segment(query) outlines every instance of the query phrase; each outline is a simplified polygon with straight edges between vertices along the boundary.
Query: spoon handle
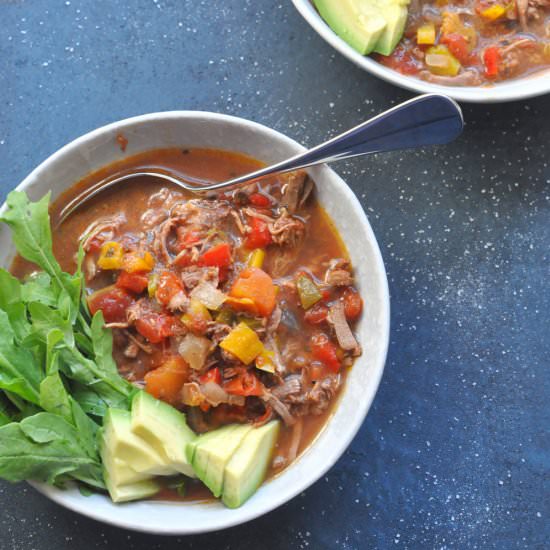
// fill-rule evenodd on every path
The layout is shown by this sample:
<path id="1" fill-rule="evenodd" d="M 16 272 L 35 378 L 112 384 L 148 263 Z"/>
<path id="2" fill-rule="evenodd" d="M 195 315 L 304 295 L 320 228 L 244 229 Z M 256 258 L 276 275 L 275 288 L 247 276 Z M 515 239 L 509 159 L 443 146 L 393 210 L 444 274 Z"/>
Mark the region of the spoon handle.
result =
<path id="1" fill-rule="evenodd" d="M 249 181 L 253 181 L 269 175 L 292 171 L 302 168 L 368 154 L 443 144 L 449 143 L 461 134 L 464 124 L 462 113 L 457 103 L 447 96 L 435 94 L 428 94 L 414 98 L 391 109 L 303 153 L 281 162 L 234 179 L 202 187 L 195 187 L 194 191 L 207 191 L 230 187 Z"/>

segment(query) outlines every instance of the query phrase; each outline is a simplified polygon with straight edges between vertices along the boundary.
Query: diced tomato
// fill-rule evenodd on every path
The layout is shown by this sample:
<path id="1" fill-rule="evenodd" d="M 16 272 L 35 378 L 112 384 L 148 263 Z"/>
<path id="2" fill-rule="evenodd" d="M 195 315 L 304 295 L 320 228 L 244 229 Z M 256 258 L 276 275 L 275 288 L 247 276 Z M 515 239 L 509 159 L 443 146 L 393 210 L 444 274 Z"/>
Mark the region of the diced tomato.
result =
<path id="1" fill-rule="evenodd" d="M 163 313 L 152 312 L 144 315 L 135 321 L 136 330 L 151 343 L 156 344 L 160 343 L 166 338 L 175 334 L 178 330 L 179 321 L 173 316 Z"/>
<path id="2" fill-rule="evenodd" d="M 170 358 L 159 367 L 147 373 L 144 378 L 145 384 L 145 390 L 156 398 L 175 405 L 179 400 L 180 393 L 184 383 L 188 380 L 189 374 L 189 368 L 185 361 L 179 356 L 175 356 Z"/>
<path id="3" fill-rule="evenodd" d="M 191 229 L 191 230 L 186 227 L 178 227 L 176 231 L 177 238 L 179 249 L 182 250 L 186 246 L 192 245 L 199 242 L 202 237 L 200 231 Z"/>
<path id="4" fill-rule="evenodd" d="M 250 249 L 264 248 L 272 243 L 272 237 L 267 224 L 265 221 L 259 218 L 252 218 L 250 221 L 251 232 L 247 234 L 245 241 L 245 246 Z"/>
<path id="5" fill-rule="evenodd" d="M 250 203 L 255 206 L 257 207 L 264 208 L 269 207 L 271 204 L 271 200 L 265 195 L 261 193 L 257 192 L 256 193 L 252 193 L 249 198 Z"/>
<path id="6" fill-rule="evenodd" d="M 401 73 L 407 75 L 413 75 L 418 73 L 420 69 L 419 64 L 413 57 L 411 53 L 403 46 L 398 46 L 390 56 L 377 55 L 377 57 L 380 63 Z"/>
<path id="7" fill-rule="evenodd" d="M 311 340 L 312 351 L 314 358 L 321 362 L 334 372 L 338 372 L 341 368 L 341 364 L 337 354 L 337 348 L 335 344 L 331 342 L 326 334 L 320 333 L 312 337 Z"/>
<path id="8" fill-rule="evenodd" d="M 87 251 L 90 252 L 98 252 L 101 248 L 105 241 L 105 239 L 100 232 L 99 234 L 95 235 L 87 244 Z"/>
<path id="9" fill-rule="evenodd" d="M 231 251 L 231 246 L 227 243 L 222 243 L 212 247 L 201 255 L 199 259 L 198 264 L 202 266 L 209 266 L 213 267 L 226 268 L 230 266 L 232 262 Z"/>
<path id="10" fill-rule="evenodd" d="M 310 379 L 314 381 L 321 380 L 326 377 L 329 372 L 325 365 L 317 361 L 313 361 L 308 367 L 308 374 Z"/>
<path id="11" fill-rule="evenodd" d="M 265 388 L 254 373 L 246 371 L 225 383 L 224 388 L 226 392 L 234 395 L 249 396 L 259 396 L 263 395 Z"/>
<path id="12" fill-rule="evenodd" d="M 445 44 L 456 59 L 463 65 L 467 65 L 471 63 L 470 48 L 467 38 L 460 34 L 456 33 L 450 33 L 442 36 L 440 42 L 441 44 Z"/>
<path id="13" fill-rule="evenodd" d="M 221 373 L 219 367 L 215 367 L 210 369 L 205 373 L 199 377 L 201 384 L 204 384 L 210 382 L 214 382 L 221 385 Z"/>
<path id="14" fill-rule="evenodd" d="M 485 75 L 489 78 L 496 78 L 499 72 L 500 54 L 499 48 L 495 46 L 491 46 L 486 49 L 483 53 L 483 60 L 485 67 Z"/>
<path id="15" fill-rule="evenodd" d="M 327 306 L 318 303 L 305 312 L 304 317 L 305 321 L 311 324 L 319 324 L 327 320 L 328 312 Z"/>
<path id="16" fill-rule="evenodd" d="M 271 277 L 261 269 L 251 267 L 242 271 L 234 283 L 229 293 L 230 297 L 235 298 L 241 302 L 227 302 L 235 309 L 247 311 L 255 315 L 259 315 L 267 317 L 272 313 L 276 303 L 276 297 L 277 289 Z"/>
<path id="17" fill-rule="evenodd" d="M 183 284 L 179 278 L 175 273 L 166 271 L 162 273 L 159 278 L 155 294 L 155 296 L 158 302 L 163 305 L 168 305 L 173 297 L 180 292 L 184 291 L 184 288 Z"/>
<path id="18" fill-rule="evenodd" d="M 126 290 L 117 287 L 111 286 L 96 292 L 88 297 L 88 306 L 92 315 L 101 309 L 106 323 L 117 323 L 126 322 L 127 317 L 126 313 L 128 308 L 133 304 L 135 300 Z"/>
<path id="19" fill-rule="evenodd" d="M 116 286 L 133 292 L 138 294 L 143 292 L 147 288 L 148 284 L 148 277 L 143 273 L 129 273 L 124 271 L 119 274 L 116 284 Z"/>
<path id="20" fill-rule="evenodd" d="M 347 287 L 344 292 L 342 298 L 344 305 L 344 309 L 346 318 L 351 321 L 354 321 L 358 319 L 362 311 L 363 303 L 362 299 L 358 292 L 352 287 Z"/>

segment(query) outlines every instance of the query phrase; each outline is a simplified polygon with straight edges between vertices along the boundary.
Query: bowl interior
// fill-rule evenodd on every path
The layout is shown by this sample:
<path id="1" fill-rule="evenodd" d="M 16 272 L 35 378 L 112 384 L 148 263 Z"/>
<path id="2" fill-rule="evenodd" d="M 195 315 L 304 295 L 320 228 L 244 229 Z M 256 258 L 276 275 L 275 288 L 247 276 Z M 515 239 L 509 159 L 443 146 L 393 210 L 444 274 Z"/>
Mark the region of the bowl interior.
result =
<path id="1" fill-rule="evenodd" d="M 441 86 L 424 81 L 411 76 L 407 76 L 386 67 L 370 57 L 361 55 L 336 34 L 325 22 L 318 13 L 310 0 L 292 0 L 295 6 L 304 18 L 322 38 L 343 55 L 360 67 L 384 80 L 403 88 L 420 93 L 441 93 L 460 101 L 476 103 L 494 103 L 512 101 L 542 95 L 550 92 L 550 69 L 536 72 L 526 77 L 503 82 L 494 86 L 478 87 Z"/>
<path id="2" fill-rule="evenodd" d="M 241 508 L 232 511 L 217 503 L 182 503 L 147 501 L 115 506 L 108 498 L 100 495 L 84 497 L 74 488 L 63 491 L 40 484 L 34 484 L 38 489 L 58 503 L 93 518 L 127 528 L 149 532 L 171 534 L 187 534 L 221 529 L 247 521 L 279 506 L 309 486 L 327 471 L 346 449 L 362 423 L 375 394 L 383 371 L 389 336 L 389 302 L 386 276 L 378 245 L 362 208 L 353 193 L 335 173 L 326 167 L 319 167 L 309 171 L 317 185 L 319 199 L 333 220 L 348 247 L 356 272 L 359 289 L 365 300 L 365 313 L 358 326 L 358 337 L 365 351 L 349 374 L 343 394 L 334 414 L 311 448 L 281 474 L 267 483 Z M 19 185 L 35 200 L 51 190 L 54 198 L 88 173 L 123 157 L 115 136 L 121 131 L 129 141 L 126 155 L 163 147 L 211 147 L 241 152 L 267 162 L 274 162 L 304 150 L 297 143 L 274 131 L 254 123 L 222 115 L 193 112 L 175 112 L 141 116 L 116 123 L 90 133 L 72 142 L 46 160 Z M 14 251 L 8 229 L 3 225 L 0 229 L 0 263 L 7 267 Z"/>

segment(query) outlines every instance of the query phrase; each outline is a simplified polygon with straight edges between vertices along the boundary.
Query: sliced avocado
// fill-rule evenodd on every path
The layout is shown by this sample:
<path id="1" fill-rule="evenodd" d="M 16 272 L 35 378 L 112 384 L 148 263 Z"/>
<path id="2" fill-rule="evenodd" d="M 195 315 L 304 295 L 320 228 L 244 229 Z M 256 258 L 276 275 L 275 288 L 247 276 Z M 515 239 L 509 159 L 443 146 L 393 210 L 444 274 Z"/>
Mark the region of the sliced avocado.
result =
<path id="1" fill-rule="evenodd" d="M 250 430 L 225 467 L 222 499 L 225 505 L 231 508 L 236 508 L 242 505 L 246 500 L 252 496 L 264 480 L 268 469 L 279 432 L 280 421 L 273 421 L 263 426 Z"/>
<path id="2" fill-rule="evenodd" d="M 393 2 L 388 2 L 384 0 L 370 0 L 378 9 L 386 21 L 386 26 L 374 48 L 374 51 L 383 55 L 390 55 L 394 50 L 403 35 L 408 15 L 408 1 L 405 5 L 402 0 L 393 0 Z"/>
<path id="3" fill-rule="evenodd" d="M 112 484 L 116 486 L 135 483 L 150 478 L 149 474 L 138 473 L 125 462 L 119 458 L 113 456 L 105 442 L 104 437 L 100 435 L 100 453 L 103 465 L 110 479 Z"/>
<path id="4" fill-rule="evenodd" d="M 132 402 L 131 424 L 132 432 L 141 438 L 163 456 L 168 463 L 180 472 L 190 477 L 196 477 L 190 463 L 186 457 L 186 448 L 188 444 L 196 439 L 196 435 L 187 425 L 185 415 L 166 403 L 156 399 L 147 393 L 142 391 L 137 393 Z"/>
<path id="5" fill-rule="evenodd" d="M 111 498 L 114 503 L 129 502 L 127 501 L 140 500 L 152 496 L 160 490 L 160 485 L 150 479 L 136 482 L 131 484 L 123 485 L 114 485 L 106 474 L 105 481 Z"/>
<path id="6" fill-rule="evenodd" d="M 172 475 L 178 472 L 165 457 L 160 454 L 150 445 L 131 431 L 131 416 L 128 411 L 116 409 L 109 409 L 104 420 L 103 435 L 105 447 L 112 456 L 121 460 L 138 473 L 153 475 Z"/>
<path id="7" fill-rule="evenodd" d="M 371 8 L 373 0 L 313 0 L 316 7 L 322 17 L 332 29 L 337 34 L 352 47 L 363 55 L 369 54 L 374 48 L 386 26 L 386 21 L 377 8 Z M 361 11 L 357 10 L 360 5 Z"/>
<path id="8" fill-rule="evenodd" d="M 195 446 L 193 457 L 193 467 L 198 478 L 211 490 L 215 497 L 219 497 L 222 492 L 225 467 L 244 438 L 248 434 L 252 428 L 248 425 L 229 425 L 200 436 Z"/>

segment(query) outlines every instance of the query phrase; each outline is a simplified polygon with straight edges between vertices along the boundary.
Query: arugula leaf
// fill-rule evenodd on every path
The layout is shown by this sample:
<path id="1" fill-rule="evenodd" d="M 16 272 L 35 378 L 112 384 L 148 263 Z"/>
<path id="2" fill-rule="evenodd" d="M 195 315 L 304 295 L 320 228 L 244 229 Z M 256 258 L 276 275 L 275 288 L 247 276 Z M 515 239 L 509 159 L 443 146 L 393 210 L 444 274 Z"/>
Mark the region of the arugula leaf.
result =
<path id="1" fill-rule="evenodd" d="M 38 302 L 50 306 L 56 306 L 58 296 L 53 287 L 51 278 L 46 272 L 36 272 L 27 277 L 21 287 L 21 300 L 26 304 L 33 302 Z"/>
<path id="2" fill-rule="evenodd" d="M 80 443 L 76 428 L 59 416 L 48 413 L 39 413 L 16 423 L 11 423 L 0 427 L 0 477 L 15 482 L 30 479 L 56 484 L 62 482 L 68 474 L 95 487 L 103 488 L 101 462 L 87 454 Z"/>
<path id="3" fill-rule="evenodd" d="M 86 414 L 96 417 L 104 417 L 108 409 L 108 405 L 103 398 L 99 396 L 99 394 L 89 387 L 77 383 L 73 383 L 72 386 L 71 394 L 81 407 Z"/>
<path id="4" fill-rule="evenodd" d="M 101 310 L 97 311 L 92 320 L 91 329 L 91 337 L 95 359 L 98 366 L 106 372 L 112 373 L 118 375 L 117 367 L 112 355 L 112 346 L 113 348 L 112 334 L 110 330 L 104 328 L 104 318 Z"/>
<path id="5" fill-rule="evenodd" d="M 0 389 L 8 390 L 28 401 L 35 404 L 39 405 L 39 386 L 40 382 L 43 377 L 43 369 L 35 362 L 33 354 L 27 349 L 15 344 L 15 334 L 10 324 L 8 316 L 4 311 L 0 310 Z"/>
<path id="6" fill-rule="evenodd" d="M 10 306 L 21 302 L 21 284 L 18 279 L 14 277 L 6 270 L 0 268 L 0 309 L 5 310 Z"/>
<path id="7" fill-rule="evenodd" d="M 40 406 L 46 411 L 50 413 L 57 414 L 72 422 L 72 412 L 71 405 L 68 393 L 58 372 L 56 372 L 47 376 L 40 384 Z"/>
<path id="8" fill-rule="evenodd" d="M 10 403 L 7 398 L 0 394 L 0 426 L 10 423 L 12 420 L 12 415 Z"/>

